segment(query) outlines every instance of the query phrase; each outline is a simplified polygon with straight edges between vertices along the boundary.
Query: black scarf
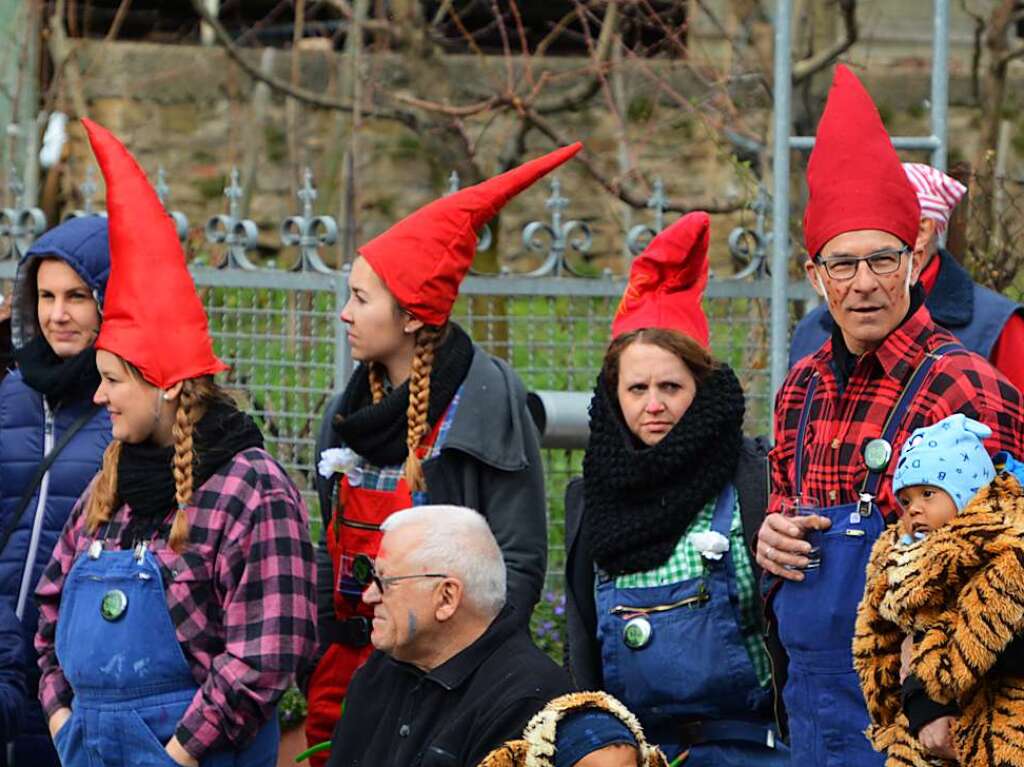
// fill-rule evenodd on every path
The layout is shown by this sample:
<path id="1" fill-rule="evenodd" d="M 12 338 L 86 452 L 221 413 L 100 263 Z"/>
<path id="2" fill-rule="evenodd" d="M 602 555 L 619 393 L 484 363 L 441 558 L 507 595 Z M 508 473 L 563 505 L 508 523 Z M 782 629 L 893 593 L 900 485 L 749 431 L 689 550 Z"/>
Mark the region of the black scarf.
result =
<path id="1" fill-rule="evenodd" d="M 14 356 L 26 383 L 33 389 L 44 395 L 51 404 L 74 401 L 80 399 L 91 399 L 99 385 L 100 380 L 95 359 L 95 348 L 90 346 L 75 356 L 68 358 L 59 357 L 43 336 L 39 335 L 15 351 Z"/>
<path id="2" fill-rule="evenodd" d="M 585 512 L 582 529 L 584 540 L 598 566 L 611 575 L 648 571 L 666 562 L 696 515 L 735 477 L 742 441 L 742 426 L 745 408 L 743 391 L 732 369 L 720 364 L 699 387 L 693 401 L 681 419 L 659 443 L 649 447 L 639 442 L 625 426 L 616 395 L 608 392 L 600 376 L 590 408 L 590 436 L 583 463 Z"/>
<path id="3" fill-rule="evenodd" d="M 379 466 L 401 465 L 409 454 L 406 441 L 409 381 L 389 391 L 380 402 L 373 404 L 369 380 L 369 367 L 363 363 L 353 374 L 345 390 L 335 421 L 334 428 L 344 444 L 372 464 Z M 468 372 L 473 356 L 473 345 L 467 334 L 457 324 L 451 323 L 447 336 L 436 351 L 431 371 L 428 411 L 428 430 L 432 428 L 442 416 Z"/>
<path id="4" fill-rule="evenodd" d="M 123 443 L 118 464 L 116 508 L 126 502 L 132 509 L 131 519 L 121 534 L 121 547 L 132 547 L 137 541 L 152 539 L 163 523 L 172 521 L 177 507 L 175 485 L 172 468 L 174 449 L 147 442 L 136 444 Z M 193 439 L 197 460 L 193 468 L 193 488 L 197 489 L 237 454 L 251 447 L 263 447 L 263 439 L 259 428 L 249 416 L 241 412 L 229 400 L 218 400 L 211 403 L 195 427 Z"/>

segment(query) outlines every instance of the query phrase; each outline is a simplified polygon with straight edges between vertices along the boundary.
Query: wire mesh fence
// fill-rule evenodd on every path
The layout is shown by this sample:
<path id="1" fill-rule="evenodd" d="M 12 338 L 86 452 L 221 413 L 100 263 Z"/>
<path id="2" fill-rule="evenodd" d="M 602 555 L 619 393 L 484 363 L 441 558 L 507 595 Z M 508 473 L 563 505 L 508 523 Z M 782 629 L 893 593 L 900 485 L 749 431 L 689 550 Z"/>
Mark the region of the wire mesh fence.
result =
<path id="1" fill-rule="evenodd" d="M 231 367 L 223 381 L 259 423 L 269 449 L 295 479 L 309 503 L 314 537 L 319 537 L 320 517 L 313 486 L 316 462 L 315 443 L 322 411 L 339 384 L 337 332 L 340 282 L 329 275 L 307 275 L 301 287 L 280 284 L 286 276 L 266 272 L 243 273 L 203 268 L 193 270 L 209 319 L 216 350 Z M 624 285 L 620 280 L 473 278 L 468 279 L 453 316 L 484 350 L 509 362 L 530 390 L 591 391 L 609 339 L 610 324 Z M 711 284 L 706 304 L 715 356 L 734 367 L 748 394 L 747 432 L 768 433 L 771 407 L 768 378 L 769 347 L 767 281 Z M 582 450 L 546 450 L 544 454 L 549 519 L 549 589 L 560 592 L 564 562 L 563 501 L 566 484 L 581 471 Z"/>
<path id="2" fill-rule="evenodd" d="M 1024 177 L 1016 178 L 999 174 L 984 168 L 970 175 L 968 184 L 969 192 L 961 214 L 966 216 L 963 250 L 964 263 L 978 282 L 1018 300 L 1024 299 Z"/>

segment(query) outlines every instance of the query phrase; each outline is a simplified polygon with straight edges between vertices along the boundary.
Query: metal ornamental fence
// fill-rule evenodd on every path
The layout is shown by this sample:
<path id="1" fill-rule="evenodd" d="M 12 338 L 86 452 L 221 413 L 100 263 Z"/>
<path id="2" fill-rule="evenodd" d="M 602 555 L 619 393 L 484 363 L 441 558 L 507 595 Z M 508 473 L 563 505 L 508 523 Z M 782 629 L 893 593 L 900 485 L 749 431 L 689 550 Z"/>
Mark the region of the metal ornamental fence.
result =
<path id="1" fill-rule="evenodd" d="M 217 255 L 217 264 L 190 266 L 206 309 L 217 352 L 232 367 L 223 380 L 261 425 L 270 451 L 285 466 L 304 493 L 310 509 L 314 536 L 319 535 L 319 515 L 313 485 L 318 418 L 332 394 L 343 387 L 353 365 L 339 313 L 346 300 L 348 266 L 336 271 L 325 264 L 320 251 L 335 244 L 339 230 L 333 218 L 313 213 L 316 194 L 309 171 L 299 195 L 301 210 L 282 219 L 279 235 L 282 246 L 295 254 L 290 264 L 268 268 L 249 257 L 259 234 L 256 224 L 240 214 L 238 174 L 234 170 L 225 192 L 228 210 L 207 220 L 203 230 L 205 241 Z M 586 223 L 565 216 L 569 204 L 555 178 L 546 204 L 549 219 L 530 222 L 522 231 L 522 250 L 541 260 L 541 266 L 526 273 L 471 274 L 464 283 L 453 316 L 485 350 L 510 362 L 530 390 L 579 392 L 572 405 L 579 416 L 586 405 L 606 347 L 611 319 L 625 285 L 624 278 L 607 272 L 590 278 L 572 262 L 590 249 L 593 237 Z M 769 433 L 771 354 L 786 354 L 770 348 L 769 321 L 771 286 L 765 270 L 764 200 L 760 201 L 755 228 L 734 230 L 729 247 L 748 264 L 736 276 L 710 279 L 706 301 L 713 352 L 734 367 L 748 395 L 748 432 Z M 558 589 L 563 563 L 563 495 L 566 482 L 580 470 L 582 444 L 575 438 L 544 445 L 550 528 L 549 586 Z M 15 203 L 0 212 L 0 280 L 13 280 L 18 256 L 47 228 L 41 210 L 21 205 L 16 187 L 10 190 Z M 652 223 L 635 226 L 628 234 L 627 245 L 636 254 L 664 224 L 664 197 L 659 183 L 651 200 Z M 812 294 L 803 283 L 790 284 L 788 302 L 812 300 Z M 90 177 L 82 189 L 85 205 L 70 215 L 92 214 Z M 183 241 L 191 229 L 182 213 L 169 210 Z M 156 189 L 164 200 L 167 187 L 160 171 Z M 490 231 L 481 232 L 480 250 L 489 245 Z"/>

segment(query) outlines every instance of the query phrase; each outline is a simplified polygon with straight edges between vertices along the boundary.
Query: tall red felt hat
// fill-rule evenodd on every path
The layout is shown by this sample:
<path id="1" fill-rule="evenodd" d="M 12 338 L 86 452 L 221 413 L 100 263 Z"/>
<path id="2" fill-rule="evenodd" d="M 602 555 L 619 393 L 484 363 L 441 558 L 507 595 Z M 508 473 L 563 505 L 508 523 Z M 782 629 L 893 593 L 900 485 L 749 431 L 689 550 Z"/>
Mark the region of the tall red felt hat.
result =
<path id="1" fill-rule="evenodd" d="M 392 293 L 401 307 L 426 324 L 441 325 L 447 321 L 458 293 L 459 286 L 471 266 L 476 251 L 477 231 L 513 197 L 579 152 L 583 145 L 578 142 L 526 163 L 493 178 L 434 201 L 414 212 L 360 248 L 359 252 Z"/>
<path id="2" fill-rule="evenodd" d="M 116 355 L 136 367 L 150 384 L 165 389 L 180 381 L 227 370 L 228 366 L 214 355 L 206 316 L 192 279 L 173 223 L 136 160 L 112 133 L 89 119 L 81 118 L 106 183 L 111 269 L 105 297 L 103 321 L 95 347 Z"/>
<path id="3" fill-rule="evenodd" d="M 918 233 L 920 209 L 916 193 L 908 179 L 872 99 L 856 76 L 845 65 L 836 66 L 835 74 L 807 168 L 809 198 L 804 218 L 805 245 L 810 259 L 818 254 L 824 245 L 835 236 L 850 231 L 874 229 L 893 234 L 906 244 L 914 244 Z"/>
<path id="4" fill-rule="evenodd" d="M 679 331 L 707 348 L 709 343 L 709 325 L 702 307 L 703 294 L 708 280 L 708 252 L 711 220 L 706 212 L 694 212 L 684 216 L 656 236 L 632 264 L 627 286 L 612 323 L 612 338 L 643 328 L 659 328 Z"/>

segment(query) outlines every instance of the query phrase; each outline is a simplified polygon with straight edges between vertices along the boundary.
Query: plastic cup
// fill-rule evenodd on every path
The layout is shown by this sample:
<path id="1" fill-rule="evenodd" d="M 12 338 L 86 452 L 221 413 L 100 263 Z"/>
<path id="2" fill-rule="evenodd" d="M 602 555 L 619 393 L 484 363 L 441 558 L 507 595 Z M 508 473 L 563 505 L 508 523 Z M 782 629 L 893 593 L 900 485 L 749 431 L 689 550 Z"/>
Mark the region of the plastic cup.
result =
<path id="1" fill-rule="evenodd" d="M 804 570 L 815 569 L 821 566 L 822 556 L 821 547 L 822 531 L 806 525 L 802 518 L 820 514 L 820 507 L 816 499 L 806 495 L 799 495 L 786 498 L 782 501 L 781 510 L 783 515 L 794 520 L 804 531 L 804 538 L 811 546 L 811 550 L 804 555 L 808 560 L 808 564 L 803 568 L 785 564 L 786 569 L 797 570 Z"/>

